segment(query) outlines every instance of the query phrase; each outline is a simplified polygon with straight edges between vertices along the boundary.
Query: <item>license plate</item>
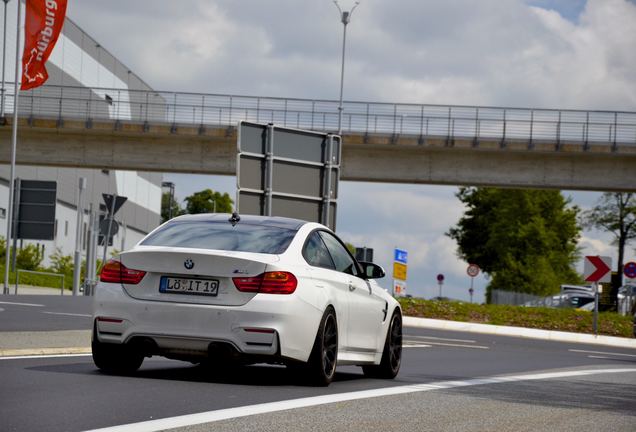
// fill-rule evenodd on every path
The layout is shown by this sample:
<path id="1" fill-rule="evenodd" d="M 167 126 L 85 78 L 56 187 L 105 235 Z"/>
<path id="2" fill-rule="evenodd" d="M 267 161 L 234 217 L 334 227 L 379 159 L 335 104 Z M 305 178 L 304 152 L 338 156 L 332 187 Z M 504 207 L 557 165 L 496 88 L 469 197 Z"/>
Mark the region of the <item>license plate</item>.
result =
<path id="1" fill-rule="evenodd" d="M 163 276 L 160 280 L 160 284 L 159 291 L 163 293 L 191 294 L 198 295 L 217 296 L 218 294 L 219 281 L 212 279 L 183 278 Z"/>

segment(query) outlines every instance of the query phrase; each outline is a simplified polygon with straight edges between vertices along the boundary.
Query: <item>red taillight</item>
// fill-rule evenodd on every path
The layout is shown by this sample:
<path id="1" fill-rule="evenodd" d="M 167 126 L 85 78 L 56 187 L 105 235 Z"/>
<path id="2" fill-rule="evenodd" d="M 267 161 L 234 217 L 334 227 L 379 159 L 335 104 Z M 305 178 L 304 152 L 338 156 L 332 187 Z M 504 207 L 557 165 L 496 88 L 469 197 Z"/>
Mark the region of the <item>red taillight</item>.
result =
<path id="1" fill-rule="evenodd" d="M 127 268 L 120 262 L 116 260 L 109 260 L 103 267 L 100 274 L 100 281 L 104 282 L 113 283 L 137 284 L 142 280 L 146 273 L 147 272 Z"/>
<path id="2" fill-rule="evenodd" d="M 275 271 L 273 272 L 268 272 L 252 277 L 237 277 L 233 278 L 233 282 L 238 290 L 244 292 L 248 292 L 274 294 L 290 294 L 294 292 L 297 286 L 297 278 L 290 272 Z"/>

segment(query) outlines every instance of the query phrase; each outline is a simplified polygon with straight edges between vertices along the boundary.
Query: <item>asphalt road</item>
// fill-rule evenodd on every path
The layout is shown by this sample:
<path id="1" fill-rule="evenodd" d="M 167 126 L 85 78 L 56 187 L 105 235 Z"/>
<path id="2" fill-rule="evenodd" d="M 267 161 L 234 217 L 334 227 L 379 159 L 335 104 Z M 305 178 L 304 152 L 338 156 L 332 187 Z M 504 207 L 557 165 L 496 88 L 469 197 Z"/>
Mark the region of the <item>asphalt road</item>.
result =
<path id="1" fill-rule="evenodd" d="M 91 329 L 92 298 L 81 296 L 73 297 L 68 295 L 64 296 L 50 295 L 12 295 L 8 296 L 0 296 L 0 331 L 4 332 L 25 331 L 50 331 Z"/>
<path id="2" fill-rule="evenodd" d="M 342 430 L 350 431 L 423 430 L 462 431 L 577 430 L 636 431 L 636 350 L 478 334 L 406 328 L 403 367 L 396 380 L 367 380 L 356 367 L 339 368 L 334 382 L 327 388 L 306 387 L 284 368 L 257 365 L 230 372 L 206 370 L 186 363 L 153 358 L 145 361 L 139 372 L 132 376 L 108 376 L 97 371 L 89 356 L 0 359 L 0 431 L 77 431 L 163 419 L 148 430 L 178 426 L 183 430 L 255 431 Z M 73 299 L 74 307 L 51 299 L 39 299 L 20 297 L 21 302 L 45 306 L 25 306 L 0 304 L 0 331 L 6 331 L 8 322 L 15 331 L 40 331 L 53 324 L 55 330 L 77 330 L 91 328 L 84 315 L 91 313 L 85 298 Z M 198 413 L 208 413 L 171 422 L 164 419 Z M 141 430 L 141 424 L 127 430 Z M 44 314 L 48 311 L 66 315 Z"/>

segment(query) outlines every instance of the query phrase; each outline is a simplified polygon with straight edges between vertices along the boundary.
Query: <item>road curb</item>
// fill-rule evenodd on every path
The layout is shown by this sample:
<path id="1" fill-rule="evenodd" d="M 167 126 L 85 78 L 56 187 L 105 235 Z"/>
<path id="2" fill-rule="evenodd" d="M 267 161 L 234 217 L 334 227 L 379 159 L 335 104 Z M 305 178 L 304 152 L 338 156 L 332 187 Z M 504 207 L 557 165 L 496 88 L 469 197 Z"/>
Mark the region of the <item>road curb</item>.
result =
<path id="1" fill-rule="evenodd" d="M 405 327 L 436 329 L 489 334 L 547 340 L 565 342 L 592 344 L 636 349 L 636 339 L 631 339 L 609 336 L 596 336 L 588 334 L 575 333 L 535 329 L 485 324 L 450 321 L 406 316 L 402 319 Z"/>
<path id="2" fill-rule="evenodd" d="M 5 357 L 39 356 L 58 355 L 83 354 L 91 354 L 91 347 L 65 347 L 63 348 L 48 348 L 26 349 L 4 349 L 0 350 L 0 358 Z"/>
<path id="3" fill-rule="evenodd" d="M 81 354 L 90 353 L 90 349 L 92 330 L 60 330 L 58 331 L 29 331 L 7 332 L 0 332 L 0 357 L 34 356 L 76 354 Z"/>

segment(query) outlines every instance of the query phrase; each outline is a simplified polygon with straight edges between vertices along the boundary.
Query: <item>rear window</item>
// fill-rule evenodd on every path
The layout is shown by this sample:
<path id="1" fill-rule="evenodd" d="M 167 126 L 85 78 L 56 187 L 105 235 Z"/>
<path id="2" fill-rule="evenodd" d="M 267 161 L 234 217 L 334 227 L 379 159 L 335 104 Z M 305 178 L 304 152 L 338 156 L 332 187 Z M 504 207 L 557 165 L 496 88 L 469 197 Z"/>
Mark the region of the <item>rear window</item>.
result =
<path id="1" fill-rule="evenodd" d="M 297 231 L 285 228 L 260 225 L 243 224 L 239 223 L 233 227 L 229 222 L 192 221 L 177 221 L 167 224 L 143 240 L 140 244 L 147 246 L 159 246 L 208 249 L 249 252 L 272 254 L 281 254 L 286 250 Z"/>

